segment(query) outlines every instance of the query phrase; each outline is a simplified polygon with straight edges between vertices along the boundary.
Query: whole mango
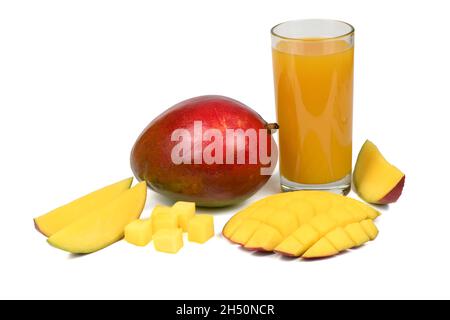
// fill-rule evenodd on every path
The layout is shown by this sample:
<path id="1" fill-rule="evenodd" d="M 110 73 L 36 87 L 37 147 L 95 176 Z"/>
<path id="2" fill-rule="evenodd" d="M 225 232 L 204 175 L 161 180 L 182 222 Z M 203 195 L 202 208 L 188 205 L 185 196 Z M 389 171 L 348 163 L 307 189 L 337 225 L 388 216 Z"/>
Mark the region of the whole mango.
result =
<path id="1" fill-rule="evenodd" d="M 257 113 L 242 103 L 224 96 L 210 95 L 197 97 L 180 102 L 160 115 L 149 124 L 137 139 L 131 153 L 131 167 L 136 177 L 142 181 L 146 181 L 149 187 L 157 192 L 179 201 L 191 201 L 200 206 L 216 207 L 230 205 L 244 200 L 252 195 L 266 183 L 272 173 L 277 161 L 277 147 L 270 130 L 277 128 L 276 124 L 269 124 Z"/>

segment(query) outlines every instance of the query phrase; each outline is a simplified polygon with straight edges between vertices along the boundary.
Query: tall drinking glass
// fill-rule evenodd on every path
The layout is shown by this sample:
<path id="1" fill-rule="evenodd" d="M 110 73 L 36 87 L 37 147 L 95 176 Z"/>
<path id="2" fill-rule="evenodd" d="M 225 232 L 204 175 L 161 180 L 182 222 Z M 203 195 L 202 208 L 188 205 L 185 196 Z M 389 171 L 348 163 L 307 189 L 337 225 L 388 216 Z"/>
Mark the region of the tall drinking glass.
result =
<path id="1" fill-rule="evenodd" d="M 352 117 L 353 83 L 354 29 L 350 24 L 341 21 L 313 19 L 284 22 L 273 27 L 271 31 L 275 92 L 279 134 L 281 187 L 283 191 L 304 190 L 326 190 L 344 194 L 350 190 L 352 161 Z"/>

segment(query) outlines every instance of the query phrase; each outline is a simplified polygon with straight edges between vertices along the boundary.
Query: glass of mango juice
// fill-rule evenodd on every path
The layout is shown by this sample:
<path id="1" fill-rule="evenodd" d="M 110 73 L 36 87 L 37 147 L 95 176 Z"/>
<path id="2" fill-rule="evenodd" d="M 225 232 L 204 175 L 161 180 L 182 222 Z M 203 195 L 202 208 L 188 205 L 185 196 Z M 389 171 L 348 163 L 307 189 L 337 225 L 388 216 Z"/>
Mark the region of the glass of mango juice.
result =
<path id="1" fill-rule="evenodd" d="M 326 190 L 344 194 L 348 193 L 351 185 L 352 151 L 353 69 L 354 43 L 354 28 L 348 23 L 331 20 L 312 19 L 289 21 L 276 25 L 271 30 L 275 94 L 279 135 L 281 187 L 283 191 L 308 190 Z"/>

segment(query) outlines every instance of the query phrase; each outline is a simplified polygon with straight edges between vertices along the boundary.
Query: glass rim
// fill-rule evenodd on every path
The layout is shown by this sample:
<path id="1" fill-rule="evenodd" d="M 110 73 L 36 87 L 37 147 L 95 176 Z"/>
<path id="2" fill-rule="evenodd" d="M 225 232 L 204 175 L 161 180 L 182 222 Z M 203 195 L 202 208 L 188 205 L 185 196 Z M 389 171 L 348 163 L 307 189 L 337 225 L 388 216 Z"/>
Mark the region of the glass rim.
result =
<path id="1" fill-rule="evenodd" d="M 282 39 L 294 41 L 303 41 L 307 42 L 308 41 L 312 42 L 316 41 L 320 41 L 335 40 L 347 37 L 353 35 L 355 31 L 355 29 L 351 24 L 341 20 L 327 19 L 299 19 L 295 20 L 290 20 L 279 23 L 272 27 L 270 31 L 272 36 Z M 345 25 L 350 28 L 350 31 L 341 35 L 335 36 L 315 38 L 305 38 L 297 37 L 297 38 L 285 36 L 276 33 L 275 30 L 278 27 L 284 24 L 292 22 L 306 22 L 308 21 L 318 21 L 333 22 L 337 22 Z"/>

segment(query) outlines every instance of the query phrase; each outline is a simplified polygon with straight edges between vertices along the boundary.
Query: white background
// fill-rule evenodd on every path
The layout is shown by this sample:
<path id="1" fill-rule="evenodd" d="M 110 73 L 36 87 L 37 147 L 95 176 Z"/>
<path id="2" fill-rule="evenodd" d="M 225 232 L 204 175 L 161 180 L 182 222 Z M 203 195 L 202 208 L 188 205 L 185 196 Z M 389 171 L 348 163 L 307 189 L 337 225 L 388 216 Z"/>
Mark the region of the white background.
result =
<path id="1" fill-rule="evenodd" d="M 0 298 L 256 298 L 275 299 L 294 298 L 449 298 L 450 273 L 449 246 L 450 211 L 448 199 L 450 158 L 448 148 L 449 126 L 450 58 L 448 9 L 445 1 L 223 1 L 109 1 L 3 1 L 0 5 L 0 227 Z M 406 188 L 399 202 L 390 206 L 377 221 L 380 231 L 378 239 L 359 249 L 331 259 L 309 262 L 253 255 L 229 243 L 219 235 L 223 225 L 239 207 L 216 211 L 216 237 L 204 245 L 186 244 L 179 254 L 171 255 L 155 252 L 152 246 L 140 248 L 121 242 L 94 254 L 76 258 L 49 246 L 44 237 L 34 230 L 32 218 L 95 189 L 130 175 L 129 153 L 136 137 L 155 116 L 182 99 L 204 94 L 223 94 L 237 99 L 256 109 L 268 122 L 275 119 L 269 29 L 276 23 L 290 19 L 315 17 L 345 20 L 356 26 L 354 156 L 366 138 L 373 140 L 390 161 L 406 172 Z M 274 177 L 253 199 L 278 191 L 278 176 Z M 150 191 L 145 216 L 155 204 L 170 202 Z"/>

